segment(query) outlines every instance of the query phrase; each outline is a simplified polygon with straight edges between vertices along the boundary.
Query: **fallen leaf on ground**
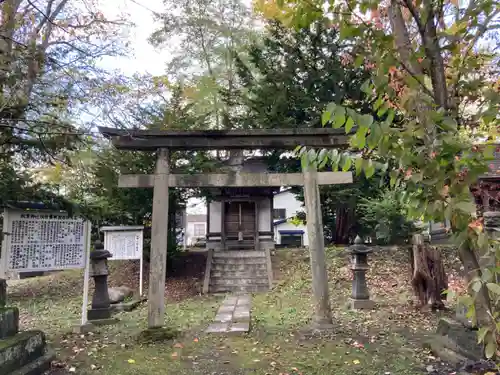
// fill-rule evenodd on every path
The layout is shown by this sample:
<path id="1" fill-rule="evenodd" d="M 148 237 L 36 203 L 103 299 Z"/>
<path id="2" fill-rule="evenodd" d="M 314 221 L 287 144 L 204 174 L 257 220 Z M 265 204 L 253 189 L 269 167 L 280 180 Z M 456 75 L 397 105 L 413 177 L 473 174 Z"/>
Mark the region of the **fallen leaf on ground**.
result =
<path id="1" fill-rule="evenodd" d="M 135 360 L 133 359 L 128 359 L 127 363 L 128 362 L 130 364 L 134 364 L 135 362 Z"/>
<path id="2" fill-rule="evenodd" d="M 353 360 L 353 364 L 357 364 L 355 365 L 360 364 L 360 361 L 356 359 L 357 360 Z"/>

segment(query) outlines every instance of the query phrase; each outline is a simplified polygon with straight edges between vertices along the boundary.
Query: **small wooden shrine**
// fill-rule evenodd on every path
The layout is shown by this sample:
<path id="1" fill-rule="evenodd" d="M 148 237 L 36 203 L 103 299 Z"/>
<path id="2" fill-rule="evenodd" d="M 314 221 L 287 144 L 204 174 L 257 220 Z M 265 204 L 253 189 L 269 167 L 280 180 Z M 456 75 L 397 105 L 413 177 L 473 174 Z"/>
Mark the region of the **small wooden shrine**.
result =
<path id="1" fill-rule="evenodd" d="M 272 214 L 273 194 L 280 188 L 275 186 L 258 186 L 256 187 L 223 187 L 210 189 L 210 198 L 207 205 L 207 248 L 217 250 L 264 250 L 274 248 Z M 243 153 L 232 152 L 223 170 L 239 173 L 268 173 L 268 166 L 266 160 L 257 158 L 244 159 Z"/>

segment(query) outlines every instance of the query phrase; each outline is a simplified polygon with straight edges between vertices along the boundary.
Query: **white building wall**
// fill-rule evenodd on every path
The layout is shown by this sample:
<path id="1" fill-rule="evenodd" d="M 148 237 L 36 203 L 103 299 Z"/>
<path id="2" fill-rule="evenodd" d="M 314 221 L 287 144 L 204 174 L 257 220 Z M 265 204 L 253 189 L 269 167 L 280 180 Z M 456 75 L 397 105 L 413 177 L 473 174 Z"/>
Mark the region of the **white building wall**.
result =
<path id="1" fill-rule="evenodd" d="M 302 207 L 302 202 L 299 201 L 291 191 L 287 191 L 274 195 L 274 202 L 273 209 L 286 209 L 286 217 L 289 218 L 294 217 L 298 211 L 303 212 L 305 211 L 303 205 Z"/>
<path id="2" fill-rule="evenodd" d="M 307 228 L 305 224 L 301 224 L 297 226 L 290 222 L 285 222 L 274 227 L 274 239 L 276 244 L 281 244 L 281 236 L 279 232 L 281 230 L 291 230 L 295 231 L 302 230 L 303 232 L 303 246 L 307 246 L 309 245 Z"/>
<path id="3" fill-rule="evenodd" d="M 198 238 L 204 238 L 206 235 L 206 222 L 189 222 L 187 223 L 186 232 L 186 242 L 187 246 L 191 246 L 195 243 Z M 195 228 L 194 230 L 195 225 L 203 225 L 204 229 L 203 235 L 195 235 Z"/>
<path id="4" fill-rule="evenodd" d="M 210 227 L 208 231 L 210 233 L 218 233 L 222 232 L 221 224 L 222 208 L 222 202 L 218 201 L 220 202 L 210 202 L 209 212 L 210 214 L 209 223 Z"/>
<path id="5" fill-rule="evenodd" d="M 286 218 L 289 219 L 296 216 L 297 212 L 306 212 L 302 204 L 291 191 L 287 191 L 274 195 L 273 209 L 286 209 Z M 280 230 L 294 230 L 292 231 L 303 230 L 303 246 L 309 246 L 307 226 L 303 224 L 296 225 L 290 222 L 286 222 L 275 226 L 274 229 L 274 239 L 276 244 L 281 244 L 281 237 L 279 233 Z"/>

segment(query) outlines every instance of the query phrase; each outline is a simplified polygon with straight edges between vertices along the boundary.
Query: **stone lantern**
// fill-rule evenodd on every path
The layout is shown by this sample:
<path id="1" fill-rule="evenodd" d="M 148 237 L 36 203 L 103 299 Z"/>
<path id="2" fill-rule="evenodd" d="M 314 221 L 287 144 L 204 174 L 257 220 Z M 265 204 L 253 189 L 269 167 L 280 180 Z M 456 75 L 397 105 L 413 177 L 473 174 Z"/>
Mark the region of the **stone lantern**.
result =
<path id="1" fill-rule="evenodd" d="M 483 214 L 484 224 L 484 228 L 489 240 L 493 241 L 497 244 L 500 239 L 500 211 L 485 211 Z M 496 258 L 495 253 L 490 247 L 490 252 L 481 257 L 479 261 L 481 268 L 494 267 L 496 266 Z M 497 283 L 500 282 L 500 278 L 497 274 L 496 280 L 492 281 Z"/>
<path id="2" fill-rule="evenodd" d="M 90 255 L 90 275 L 94 280 L 95 289 L 91 305 L 91 309 L 88 312 L 87 316 L 90 321 L 95 320 L 107 319 L 111 318 L 112 309 L 111 308 L 108 290 L 107 280 L 109 272 L 108 268 L 107 259 L 113 256 L 109 251 L 104 249 L 103 243 L 99 240 L 95 242 L 95 248 Z"/>
<path id="3" fill-rule="evenodd" d="M 363 241 L 358 235 L 353 244 L 349 248 L 352 258 L 351 268 L 353 272 L 351 307 L 354 309 L 372 309 L 374 305 L 374 302 L 370 300 L 369 293 L 366 281 L 366 273 L 369 268 L 367 255 L 372 252 L 371 248 L 363 243 Z"/>

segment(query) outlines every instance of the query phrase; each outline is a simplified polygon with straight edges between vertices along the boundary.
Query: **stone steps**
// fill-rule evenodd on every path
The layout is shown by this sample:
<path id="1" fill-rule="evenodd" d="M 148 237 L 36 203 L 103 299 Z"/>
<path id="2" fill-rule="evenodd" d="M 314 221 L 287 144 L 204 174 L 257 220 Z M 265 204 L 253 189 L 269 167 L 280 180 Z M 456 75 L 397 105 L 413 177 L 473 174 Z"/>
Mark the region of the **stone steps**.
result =
<path id="1" fill-rule="evenodd" d="M 212 262 L 210 272 L 210 279 L 208 285 L 208 291 L 212 293 L 227 292 L 255 292 L 266 291 L 270 288 L 267 265 L 266 251 L 244 250 L 233 251 L 231 250 L 215 251 L 212 257 Z"/>
<path id="2" fill-rule="evenodd" d="M 268 286 L 269 281 L 268 280 L 267 275 L 264 277 L 249 277 L 245 278 L 233 277 L 214 277 L 212 274 L 211 282 L 213 285 L 222 286 L 229 286 L 234 285 L 238 286 L 255 285 L 263 285 Z"/>
<path id="3" fill-rule="evenodd" d="M 255 244 L 253 243 L 243 244 L 245 243 L 237 243 L 233 244 L 226 244 L 226 248 L 229 250 L 251 250 L 255 249 Z"/>
<path id="4" fill-rule="evenodd" d="M 266 255 L 265 251 L 250 251 L 252 250 L 244 251 L 232 251 L 228 250 L 226 251 L 218 251 L 214 252 L 213 257 L 214 259 L 221 258 L 237 259 L 244 258 L 261 258 L 261 257 L 265 259 Z"/>
<path id="5" fill-rule="evenodd" d="M 229 292 L 234 293 L 252 293 L 265 292 L 269 290 L 269 287 L 266 285 L 256 285 L 238 286 L 234 285 L 228 286 L 210 285 L 210 289 L 209 289 L 211 293 L 225 293 Z"/>
<path id="6" fill-rule="evenodd" d="M 267 266 L 265 262 L 261 263 L 252 263 L 254 264 L 247 263 L 243 264 L 239 263 L 212 263 L 212 272 L 218 271 L 231 272 L 260 272 L 262 271 L 267 273 Z"/>
<path id="7" fill-rule="evenodd" d="M 266 265 L 266 259 L 264 258 L 214 258 L 212 264 L 223 265 Z"/>
<path id="8" fill-rule="evenodd" d="M 256 269 L 248 270 L 250 269 L 244 270 L 238 270 L 234 271 L 230 270 L 217 270 L 213 269 L 211 273 L 212 278 L 217 278 L 238 279 L 263 278 L 267 278 L 267 270 L 254 270 Z"/>

